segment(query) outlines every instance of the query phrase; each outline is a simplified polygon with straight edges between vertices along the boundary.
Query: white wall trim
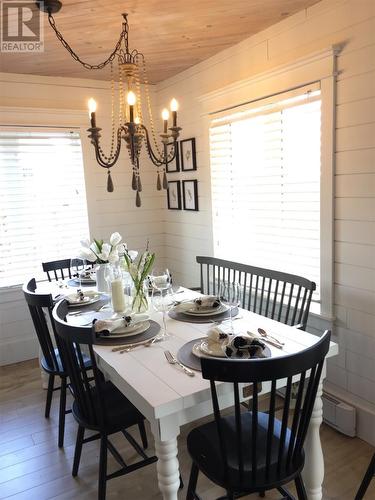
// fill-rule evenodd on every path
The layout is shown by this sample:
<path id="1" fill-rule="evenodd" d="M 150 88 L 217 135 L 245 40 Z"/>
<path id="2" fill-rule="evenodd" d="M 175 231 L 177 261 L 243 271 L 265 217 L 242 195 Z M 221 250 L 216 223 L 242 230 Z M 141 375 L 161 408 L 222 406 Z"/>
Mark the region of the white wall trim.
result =
<path id="1" fill-rule="evenodd" d="M 72 109 L 42 108 L 9 106 L 8 106 L 0 106 L 0 113 L 1 117 L 0 121 L 0 125 L 7 126 L 13 126 L 11 125 L 28 127 L 43 126 L 49 127 L 54 126 L 55 123 L 62 127 L 86 126 L 89 127 L 88 113 L 82 110 Z"/>
<path id="2" fill-rule="evenodd" d="M 315 77 L 314 81 L 333 76 L 332 75 L 335 71 L 335 67 L 332 61 L 334 57 L 338 55 L 342 49 L 342 45 L 332 45 L 332 46 L 321 51 L 318 51 L 298 59 L 290 63 L 284 64 L 270 70 L 258 74 L 247 79 L 241 80 L 214 91 L 203 94 L 196 99 L 199 101 L 204 102 L 216 99 L 226 95 L 229 93 L 257 84 L 266 80 L 272 79 L 283 75 L 287 72 L 293 72 L 298 69 L 303 68 L 308 65 L 319 62 L 321 67 L 320 74 Z M 304 82 L 307 84 L 311 82 Z"/>
<path id="3" fill-rule="evenodd" d="M 41 85 L 58 86 L 82 88 L 88 89 L 90 88 L 108 90 L 110 89 L 110 81 L 89 79 L 65 77 L 59 77 L 38 75 L 14 73 L 8 73 L 0 72 L 0 82 L 13 83 L 20 84 L 25 83 L 28 85 L 34 85 L 38 86 Z"/>

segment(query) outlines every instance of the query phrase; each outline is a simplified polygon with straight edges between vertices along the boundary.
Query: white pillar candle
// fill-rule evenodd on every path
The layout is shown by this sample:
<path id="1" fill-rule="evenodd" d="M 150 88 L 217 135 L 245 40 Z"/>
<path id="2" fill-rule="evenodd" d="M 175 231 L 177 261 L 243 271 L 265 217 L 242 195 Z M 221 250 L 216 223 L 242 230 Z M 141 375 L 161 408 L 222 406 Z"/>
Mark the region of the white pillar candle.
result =
<path id="1" fill-rule="evenodd" d="M 112 304 L 113 310 L 116 312 L 123 312 L 125 309 L 125 301 L 124 290 L 122 280 L 123 279 L 120 278 L 116 279 L 111 282 Z"/>

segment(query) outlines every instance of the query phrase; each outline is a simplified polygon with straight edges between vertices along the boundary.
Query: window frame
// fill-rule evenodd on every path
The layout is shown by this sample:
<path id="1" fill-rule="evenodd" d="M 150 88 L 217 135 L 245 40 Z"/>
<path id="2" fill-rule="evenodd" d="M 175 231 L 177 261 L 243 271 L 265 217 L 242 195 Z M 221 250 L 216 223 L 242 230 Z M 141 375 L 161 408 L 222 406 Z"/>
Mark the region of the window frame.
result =
<path id="1" fill-rule="evenodd" d="M 228 115 L 229 110 L 238 111 L 240 106 L 246 105 L 253 101 L 264 99 L 315 83 L 319 83 L 321 92 L 321 171 L 320 192 L 321 196 L 320 207 L 320 272 L 321 302 L 312 304 L 311 312 L 328 321 L 334 321 L 333 305 L 334 271 L 334 188 L 335 152 L 336 96 L 337 56 L 341 50 L 341 46 L 333 46 L 323 50 L 245 80 L 227 86 L 216 91 L 205 94 L 200 97 L 203 109 L 204 130 L 208 165 L 210 161 L 209 136 L 210 123 L 214 117 L 225 111 Z"/>
<path id="2" fill-rule="evenodd" d="M 235 133 L 236 125 L 244 122 L 246 127 L 246 121 L 264 117 L 266 121 L 271 118 L 272 123 L 277 122 L 278 118 L 271 117 L 281 112 L 279 127 L 283 130 L 282 134 L 285 134 L 283 113 L 300 106 L 309 105 L 313 103 L 319 102 L 319 113 L 321 116 L 321 97 L 320 84 L 317 83 L 273 96 L 265 99 L 261 99 L 244 106 L 218 114 L 213 115 L 210 124 L 210 137 L 212 130 L 215 135 L 215 128 L 226 127 L 230 126 L 231 159 L 235 151 L 232 141 L 237 142 Z M 320 283 L 321 275 L 320 222 L 321 202 L 320 204 L 321 192 L 321 181 L 320 177 L 321 163 L 320 153 L 321 129 L 321 118 L 319 124 L 319 162 L 315 166 L 320 168 L 315 170 L 316 184 L 319 186 L 318 199 L 313 201 L 319 201 L 319 229 L 317 228 L 315 232 L 315 236 L 319 241 L 319 249 L 318 253 L 319 261 L 319 265 L 315 268 L 319 275 L 311 278 L 310 272 L 306 270 L 306 274 L 302 269 L 296 273 L 317 282 L 317 286 L 318 292 L 314 292 L 313 301 L 319 307 L 321 302 Z M 214 256 L 220 258 L 231 260 L 227 249 L 223 256 L 217 246 L 217 241 L 215 228 L 221 227 L 216 225 L 217 214 L 213 213 L 218 209 L 221 214 L 221 199 L 215 199 L 214 190 L 218 185 L 213 175 L 218 172 L 218 167 L 211 164 L 211 198 L 214 244 Z M 274 269 L 281 272 L 293 273 L 294 266 L 290 269 L 283 267 L 279 268 L 276 263 L 271 261 L 264 263 L 257 261 L 247 261 L 243 255 L 244 261 L 239 257 L 235 258 L 236 261 L 256 266 Z M 283 184 L 277 184 L 283 193 Z M 235 191 L 239 186 L 235 182 Z M 225 234 L 221 236 L 228 241 Z M 258 234 L 255 229 L 254 237 Z M 238 205 L 237 212 L 241 209 Z M 290 220 L 287 215 L 285 220 Z M 211 142 L 210 144 L 210 156 L 211 154 Z M 284 194 L 288 195 L 288 189 Z M 215 147 L 212 152 L 215 154 Z M 267 175 L 265 171 L 262 175 Z M 231 199 L 231 194 L 227 194 Z M 238 199 L 235 199 L 238 204 Z"/>
<path id="3" fill-rule="evenodd" d="M 41 108 L 6 106 L 0 106 L 0 127 L 8 130 L 24 128 L 26 130 L 38 132 L 48 131 L 74 130 L 80 134 L 82 152 L 83 170 L 86 195 L 89 233 L 91 234 L 92 230 L 92 217 L 94 206 L 91 194 L 94 188 L 94 184 L 88 173 L 88 162 L 93 158 L 89 140 L 87 137 L 87 113 L 79 110 Z M 6 300 L 9 293 L 13 290 L 19 290 L 23 286 L 18 284 L 0 287 L 0 295 Z"/>

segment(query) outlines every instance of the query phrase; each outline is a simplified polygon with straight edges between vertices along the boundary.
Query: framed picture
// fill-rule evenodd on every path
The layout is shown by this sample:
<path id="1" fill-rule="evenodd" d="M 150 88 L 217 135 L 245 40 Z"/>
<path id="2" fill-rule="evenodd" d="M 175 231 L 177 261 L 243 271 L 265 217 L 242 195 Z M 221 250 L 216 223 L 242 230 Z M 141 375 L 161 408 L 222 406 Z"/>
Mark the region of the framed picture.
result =
<path id="1" fill-rule="evenodd" d="M 181 185 L 180 181 L 169 181 L 168 184 L 167 197 L 168 209 L 175 210 L 181 210 Z"/>
<path id="2" fill-rule="evenodd" d="M 197 186 L 198 180 L 182 180 L 183 200 L 183 206 L 184 210 L 198 211 L 198 190 Z"/>
<path id="3" fill-rule="evenodd" d="M 180 155 L 181 171 L 192 171 L 197 169 L 196 161 L 196 157 L 195 138 L 192 138 L 180 141 Z"/>
<path id="4" fill-rule="evenodd" d="M 179 144 L 177 141 L 176 146 L 176 155 L 175 159 L 171 162 L 167 164 L 166 172 L 169 173 L 176 173 L 180 171 L 180 166 L 179 155 L 180 157 L 179 150 Z"/>

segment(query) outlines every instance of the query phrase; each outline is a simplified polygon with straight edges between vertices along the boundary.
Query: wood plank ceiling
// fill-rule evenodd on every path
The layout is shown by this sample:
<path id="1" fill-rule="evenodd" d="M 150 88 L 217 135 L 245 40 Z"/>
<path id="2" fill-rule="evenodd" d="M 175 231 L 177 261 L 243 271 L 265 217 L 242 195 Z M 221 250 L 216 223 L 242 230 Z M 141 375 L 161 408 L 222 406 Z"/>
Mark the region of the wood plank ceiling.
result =
<path id="1" fill-rule="evenodd" d="M 95 64 L 105 59 L 113 49 L 121 30 L 122 12 L 129 13 L 130 35 L 129 40 L 131 49 L 136 48 L 145 55 L 150 83 L 156 83 L 174 75 L 301 10 L 315 4 L 318 0 L 194 0 L 187 1 L 176 0 L 63 0 L 63 8 L 54 16 L 58 28 L 66 39 L 83 60 Z M 61 45 L 48 24 L 47 18 L 44 14 L 44 43 L 45 51 L 41 53 L 1 53 L 1 71 L 5 72 L 52 76 L 58 76 L 110 80 L 110 69 L 91 71 L 80 66 Z"/>

